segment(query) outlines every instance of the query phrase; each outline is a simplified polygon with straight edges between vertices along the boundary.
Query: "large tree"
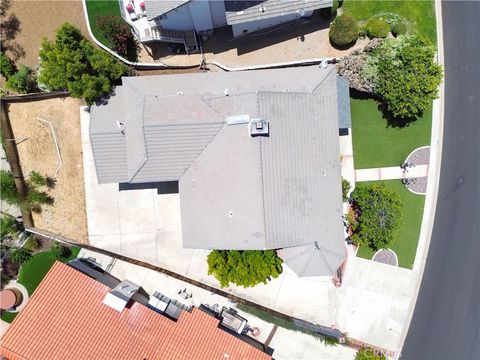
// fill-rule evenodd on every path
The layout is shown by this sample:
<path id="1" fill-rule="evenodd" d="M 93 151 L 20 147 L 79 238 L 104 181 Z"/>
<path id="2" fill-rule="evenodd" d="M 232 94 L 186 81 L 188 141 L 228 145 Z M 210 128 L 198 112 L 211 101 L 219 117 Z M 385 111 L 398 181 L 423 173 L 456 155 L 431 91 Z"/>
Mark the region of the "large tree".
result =
<path id="1" fill-rule="evenodd" d="M 112 84 L 122 76 L 127 71 L 127 67 L 108 53 L 96 48 L 82 36 L 80 30 L 70 24 L 64 23 L 57 31 L 55 42 L 43 38 L 40 54 L 40 73 L 38 77 L 38 82 L 49 90 L 68 90 L 71 96 L 85 99 L 89 105 L 97 98 L 110 92 L 112 88 Z"/>
<path id="2" fill-rule="evenodd" d="M 352 220 L 351 226 L 353 233 L 352 240 L 355 244 L 360 245 L 367 246 L 374 250 L 386 248 L 393 243 L 395 234 L 398 230 L 403 214 L 403 205 L 400 196 L 395 192 L 386 188 L 384 184 L 371 184 L 369 185 L 358 185 L 352 193 L 352 203 L 355 214 Z"/>
<path id="3" fill-rule="evenodd" d="M 278 277 L 282 272 L 282 261 L 277 255 L 275 250 L 248 250 L 244 251 L 230 250 L 213 250 L 208 256 L 208 274 L 213 275 L 218 279 L 222 287 L 226 287 L 231 283 L 245 287 L 252 287 L 260 283 L 266 284 L 268 279 Z"/>
<path id="4" fill-rule="evenodd" d="M 417 36 L 400 36 L 394 39 L 387 39 L 373 52 L 369 63 L 375 68 L 374 91 L 383 98 L 388 111 L 396 118 L 418 118 L 438 95 L 438 89 L 443 76 L 442 67 L 434 61 L 435 49 L 425 37 Z"/>

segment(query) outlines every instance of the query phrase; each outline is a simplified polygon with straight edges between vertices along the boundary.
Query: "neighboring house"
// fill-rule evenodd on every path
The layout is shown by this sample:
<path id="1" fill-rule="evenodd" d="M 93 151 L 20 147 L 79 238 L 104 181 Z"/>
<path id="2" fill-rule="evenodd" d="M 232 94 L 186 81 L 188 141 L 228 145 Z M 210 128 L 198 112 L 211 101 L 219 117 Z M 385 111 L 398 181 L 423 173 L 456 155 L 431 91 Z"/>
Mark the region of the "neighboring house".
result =
<path id="1" fill-rule="evenodd" d="M 122 282 L 113 289 L 91 276 L 98 271 L 86 268 L 87 275 L 68 265 L 56 262 L 46 276 L 26 305 L 2 337 L 0 341 L 0 358 L 10 360 L 72 359 L 216 359 L 271 359 L 271 356 L 264 352 L 261 344 L 250 338 L 227 329 L 235 318 L 235 314 L 228 313 L 219 319 L 198 308 L 180 311 L 177 318 L 171 318 L 166 313 L 151 305 L 156 298 L 150 297 L 147 306 L 134 300 L 131 293 L 137 291 L 138 287 L 127 281 Z M 117 280 L 107 275 L 99 278 L 105 282 Z M 246 320 L 239 317 L 239 322 Z"/>
<path id="2" fill-rule="evenodd" d="M 332 6 L 333 0 L 271 0 L 249 1 L 197 0 L 148 0 L 135 2 L 131 0 L 119 0 L 122 15 L 132 26 L 140 42 L 163 41 L 184 44 L 187 52 L 198 48 L 195 35 L 211 35 L 214 29 L 225 26 L 231 26 L 233 36 L 237 37 L 284 23 L 290 22 L 311 16 L 315 10 Z"/>
<path id="3" fill-rule="evenodd" d="M 180 199 L 183 248 L 256 250 L 284 248 L 282 252 L 287 258 L 290 250 L 297 255 L 299 246 L 320 251 L 322 262 L 309 276 L 332 275 L 345 260 L 339 148 L 339 123 L 350 121 L 339 118 L 351 114 L 339 111 L 338 95 L 344 91 L 348 97 L 348 84 L 339 81 L 334 66 L 323 69 L 316 66 L 283 69 L 135 77 L 126 77 L 106 105 L 91 106 L 90 138 L 99 183 L 121 183 L 120 189 L 134 189 L 139 185 L 157 188 L 160 183 L 177 185 Z"/>

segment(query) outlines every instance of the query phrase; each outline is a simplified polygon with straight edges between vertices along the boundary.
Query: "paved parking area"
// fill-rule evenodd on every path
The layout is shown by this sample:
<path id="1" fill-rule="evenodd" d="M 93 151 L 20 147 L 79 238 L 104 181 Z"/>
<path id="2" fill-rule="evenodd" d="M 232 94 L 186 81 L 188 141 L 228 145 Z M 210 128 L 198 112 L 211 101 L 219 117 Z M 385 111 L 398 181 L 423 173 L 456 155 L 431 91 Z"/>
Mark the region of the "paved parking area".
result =
<path id="1" fill-rule="evenodd" d="M 329 277 L 300 278 L 285 266 L 282 274 L 265 285 L 261 284 L 253 288 L 231 286 L 223 290 L 288 315 L 327 326 L 335 326 L 352 337 L 374 345 L 396 350 L 406 317 L 417 273 L 410 270 L 402 269 L 349 256 L 343 286 L 336 288 Z M 179 200 L 178 194 L 158 195 L 155 190 L 119 191 L 118 184 L 98 185 L 88 135 L 89 113 L 81 109 L 82 138 L 89 239 L 91 245 L 154 264 L 214 287 L 219 287 L 217 280 L 208 274 L 206 258 L 208 251 L 181 248 L 181 234 Z M 149 281 L 145 275 L 142 281 Z M 390 279 L 397 279 L 393 284 Z"/>

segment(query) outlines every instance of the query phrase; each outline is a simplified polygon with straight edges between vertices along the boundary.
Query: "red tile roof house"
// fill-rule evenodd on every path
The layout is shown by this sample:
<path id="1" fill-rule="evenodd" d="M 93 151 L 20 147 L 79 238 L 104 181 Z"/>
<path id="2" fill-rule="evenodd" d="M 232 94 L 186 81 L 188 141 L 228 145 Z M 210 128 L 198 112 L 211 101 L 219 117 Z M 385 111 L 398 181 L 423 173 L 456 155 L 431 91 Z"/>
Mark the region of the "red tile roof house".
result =
<path id="1" fill-rule="evenodd" d="M 29 301 L 27 305 L 17 317 L 3 336 L 0 343 L 0 355 L 2 359 L 14 360 L 91 359 L 105 360 L 114 359 L 144 360 L 161 359 L 229 360 L 242 359 L 272 359 L 269 355 L 220 328 L 218 319 L 196 308 L 191 312 L 183 311 L 176 322 L 137 302 L 133 302 L 120 312 L 104 304 L 105 297 L 111 292 L 111 288 L 82 273 L 67 265 L 57 262 L 48 273 Z"/>

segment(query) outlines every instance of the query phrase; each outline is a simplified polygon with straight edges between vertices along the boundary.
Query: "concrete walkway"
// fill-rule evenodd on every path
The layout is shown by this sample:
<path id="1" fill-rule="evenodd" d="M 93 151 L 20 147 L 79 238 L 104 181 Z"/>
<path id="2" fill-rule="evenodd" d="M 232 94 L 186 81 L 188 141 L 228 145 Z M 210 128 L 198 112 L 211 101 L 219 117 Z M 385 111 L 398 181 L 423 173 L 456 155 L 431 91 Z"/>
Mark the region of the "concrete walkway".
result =
<path id="1" fill-rule="evenodd" d="M 358 182 L 368 181 L 389 180 L 396 179 L 413 178 L 428 177 L 428 165 L 418 165 L 404 170 L 398 166 L 398 167 L 371 168 L 367 169 L 361 169 L 355 170 L 355 180 Z"/>

